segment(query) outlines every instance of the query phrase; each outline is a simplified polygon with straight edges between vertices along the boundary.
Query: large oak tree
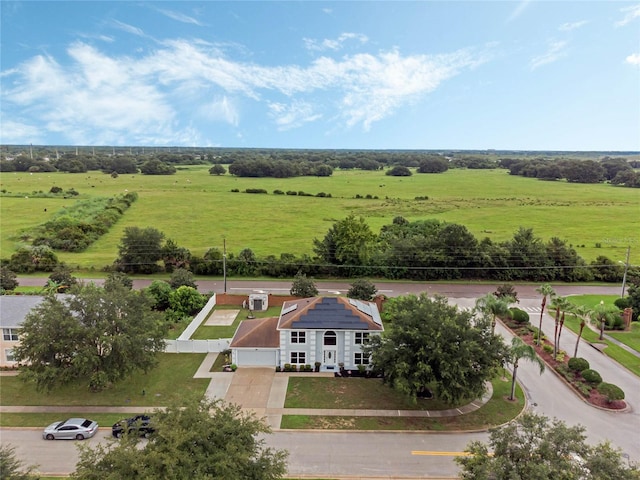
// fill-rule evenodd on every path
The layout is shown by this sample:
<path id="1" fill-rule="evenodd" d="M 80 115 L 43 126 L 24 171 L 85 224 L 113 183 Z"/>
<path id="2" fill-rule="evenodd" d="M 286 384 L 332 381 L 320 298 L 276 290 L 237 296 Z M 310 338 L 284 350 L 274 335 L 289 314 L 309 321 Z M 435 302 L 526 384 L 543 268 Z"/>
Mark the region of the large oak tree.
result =
<path id="1" fill-rule="evenodd" d="M 270 428 L 251 414 L 243 413 L 237 405 L 225 404 L 219 400 L 214 402 L 206 401 L 186 400 L 165 410 L 156 410 L 151 417 L 155 431 L 144 444 L 139 444 L 136 435 L 126 435 L 120 440 L 112 440 L 110 446 L 100 445 L 93 449 L 86 445 L 82 446 L 77 469 L 71 478 L 82 480 L 115 480 L 128 479 L 149 480 L 163 479 L 182 480 L 216 479 L 235 480 L 269 480 L 282 478 L 286 471 L 287 452 L 265 447 L 262 435 L 270 432 Z"/>
<path id="2" fill-rule="evenodd" d="M 423 387 L 435 383 L 437 397 L 452 404 L 461 400 L 481 396 L 485 390 L 485 383 L 493 377 L 506 358 L 506 347 L 500 337 L 492 333 L 490 321 L 485 319 L 474 319 L 470 312 L 458 310 L 456 306 L 448 305 L 446 298 L 437 296 L 432 299 L 423 293 L 419 296 L 412 295 L 394 298 L 385 304 L 385 318 L 391 319 L 383 336 L 373 336 L 363 350 L 371 356 L 373 365 L 384 372 L 384 380 L 400 391 L 414 398 Z"/>
<path id="3" fill-rule="evenodd" d="M 539 480 L 556 479 L 560 480 L 639 479 L 640 473 L 636 467 L 627 465 L 620 452 L 607 443 L 591 446 L 586 443 L 585 428 L 581 426 L 567 426 L 564 422 L 557 420 L 550 422 L 548 418 L 531 413 L 525 413 L 512 423 L 491 431 L 488 445 L 478 441 L 471 442 L 465 451 L 470 455 L 456 458 L 456 462 L 462 467 L 461 478 L 465 480 Z"/>
<path id="4" fill-rule="evenodd" d="M 152 310 L 152 301 L 143 293 L 122 287 L 107 290 L 90 284 L 76 289 L 72 295 L 62 297 L 49 295 L 26 316 L 21 329 L 19 346 L 14 347 L 16 359 L 21 363 L 20 376 L 27 381 L 34 381 L 38 390 L 46 390 L 75 381 L 85 382 L 93 390 L 102 390 L 111 383 L 124 379 L 136 370 L 147 371 L 156 364 L 156 354 L 164 350 L 165 344 L 163 339 L 165 326 L 162 314 Z"/>

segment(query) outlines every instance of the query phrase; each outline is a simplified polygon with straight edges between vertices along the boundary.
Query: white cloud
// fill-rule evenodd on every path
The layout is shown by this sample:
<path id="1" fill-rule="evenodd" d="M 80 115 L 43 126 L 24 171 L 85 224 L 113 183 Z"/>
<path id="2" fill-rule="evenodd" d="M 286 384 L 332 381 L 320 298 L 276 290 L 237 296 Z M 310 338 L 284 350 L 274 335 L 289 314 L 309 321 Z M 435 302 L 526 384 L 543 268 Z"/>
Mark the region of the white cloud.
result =
<path id="1" fill-rule="evenodd" d="M 320 119 L 322 115 L 314 112 L 314 107 L 309 103 L 302 101 L 294 101 L 293 103 L 286 105 L 282 103 L 269 103 L 268 106 L 270 110 L 270 116 L 274 119 L 279 130 L 283 131 L 302 126 L 302 125 Z"/>
<path id="2" fill-rule="evenodd" d="M 197 25 L 202 27 L 202 24 L 196 19 L 179 12 L 174 11 L 165 9 L 160 9 L 160 8 L 156 10 L 162 14 L 174 20 L 184 23 Z"/>
<path id="3" fill-rule="evenodd" d="M 234 126 L 238 126 L 239 120 L 239 114 L 236 107 L 228 96 L 223 96 L 205 104 L 199 109 L 199 113 L 206 119 L 216 121 L 222 121 Z"/>
<path id="4" fill-rule="evenodd" d="M 342 49 L 345 42 L 349 40 L 354 40 L 362 44 L 368 43 L 368 37 L 362 34 L 350 33 L 343 33 L 336 39 L 325 39 L 321 41 L 315 39 L 305 38 L 303 39 L 306 49 L 314 51 L 322 51 L 331 50 L 336 51 Z"/>
<path id="5" fill-rule="evenodd" d="M 511 13 L 507 19 L 507 23 L 512 21 L 514 20 L 522 14 L 531 2 L 531 0 L 521 0 L 514 10 Z"/>
<path id="6" fill-rule="evenodd" d="M 19 121 L 7 119 L 5 115 L 0 124 L 0 144 L 15 144 L 38 143 L 42 143 L 42 129 L 35 126 L 26 124 Z"/>
<path id="7" fill-rule="evenodd" d="M 640 53 L 634 53 L 626 57 L 625 61 L 630 64 L 632 65 L 636 65 L 640 66 Z"/>
<path id="8" fill-rule="evenodd" d="M 566 55 L 565 47 L 567 46 L 567 41 L 555 41 L 549 43 L 547 51 L 543 54 L 535 57 L 530 61 L 530 66 L 532 70 L 544 65 L 555 62 Z"/>
<path id="9" fill-rule="evenodd" d="M 146 36 L 143 30 L 139 28 L 123 22 L 113 19 L 115 20 L 111 20 L 111 25 L 118 29 L 137 36 L 144 37 Z"/>
<path id="10" fill-rule="evenodd" d="M 640 18 L 640 4 L 638 5 L 631 6 L 620 9 L 620 12 L 626 13 L 623 19 L 615 23 L 615 26 L 618 27 L 624 26 L 630 23 L 637 18 Z"/>
<path id="11" fill-rule="evenodd" d="M 398 51 L 349 55 L 336 58 L 323 56 L 306 65 L 287 65 L 275 66 L 241 62 L 228 58 L 218 46 L 202 41 L 170 40 L 162 43 L 153 51 L 132 56 L 109 55 L 83 42 L 73 43 L 67 50 L 70 61 L 63 67 L 52 57 L 37 56 L 4 74 L 9 87 L 2 90 L 3 113 L 10 104 L 45 122 L 47 130 L 65 133 L 72 143 L 100 144 L 138 143 L 142 144 L 193 143 L 200 138 L 195 122 L 202 119 L 225 122 L 236 127 L 242 126 L 236 103 L 245 99 L 263 107 L 278 129 L 285 130 L 324 119 L 337 119 L 339 123 L 333 126 L 370 128 L 372 124 L 393 114 L 400 108 L 435 90 L 447 79 L 487 61 L 488 52 L 463 50 L 441 55 L 403 55 Z M 356 39 L 362 41 L 362 37 L 345 35 L 342 40 Z"/>
<path id="12" fill-rule="evenodd" d="M 585 20 L 581 21 L 566 23 L 560 25 L 559 30 L 562 31 L 570 31 L 575 30 L 587 24 L 589 22 Z"/>

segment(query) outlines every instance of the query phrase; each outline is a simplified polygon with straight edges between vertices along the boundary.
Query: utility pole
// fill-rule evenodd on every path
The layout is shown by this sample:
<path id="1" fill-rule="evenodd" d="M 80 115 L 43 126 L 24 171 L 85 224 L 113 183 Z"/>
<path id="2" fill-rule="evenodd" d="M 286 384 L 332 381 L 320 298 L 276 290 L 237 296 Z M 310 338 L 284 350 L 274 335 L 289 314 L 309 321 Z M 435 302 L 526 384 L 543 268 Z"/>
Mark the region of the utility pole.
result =
<path id="1" fill-rule="evenodd" d="M 223 268 L 224 288 L 224 292 L 226 295 L 227 291 L 227 285 L 226 264 L 226 238 L 223 237 Z"/>
<path id="2" fill-rule="evenodd" d="M 627 274 L 629 266 L 630 250 L 630 246 L 628 246 L 626 254 L 626 258 L 623 277 L 622 284 L 622 291 L 621 296 L 623 299 L 625 295 L 625 291 Z"/>

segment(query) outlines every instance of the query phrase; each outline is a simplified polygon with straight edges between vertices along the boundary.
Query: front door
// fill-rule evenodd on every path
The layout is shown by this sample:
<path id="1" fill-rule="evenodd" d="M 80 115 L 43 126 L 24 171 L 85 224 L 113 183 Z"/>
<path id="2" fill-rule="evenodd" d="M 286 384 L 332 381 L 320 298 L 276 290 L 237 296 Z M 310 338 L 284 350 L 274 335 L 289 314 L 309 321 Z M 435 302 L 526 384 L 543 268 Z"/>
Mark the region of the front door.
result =
<path id="1" fill-rule="evenodd" d="M 323 363 L 326 368 L 330 369 L 330 370 L 335 368 L 336 364 L 336 350 L 331 350 L 325 349 L 323 352 Z"/>
<path id="2" fill-rule="evenodd" d="M 335 331 L 327 331 L 324 333 L 323 344 L 323 363 L 325 368 L 329 370 L 334 370 L 337 363 L 337 336 Z"/>

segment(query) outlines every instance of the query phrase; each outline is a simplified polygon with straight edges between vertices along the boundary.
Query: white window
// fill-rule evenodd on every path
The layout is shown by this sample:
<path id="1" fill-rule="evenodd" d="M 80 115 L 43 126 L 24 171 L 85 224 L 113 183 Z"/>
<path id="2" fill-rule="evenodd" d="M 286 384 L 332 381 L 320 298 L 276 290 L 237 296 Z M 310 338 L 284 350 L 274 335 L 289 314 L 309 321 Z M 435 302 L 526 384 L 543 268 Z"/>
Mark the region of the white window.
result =
<path id="1" fill-rule="evenodd" d="M 306 364 L 306 352 L 291 352 L 290 355 L 290 363 L 293 364 Z"/>
<path id="2" fill-rule="evenodd" d="M 5 352 L 5 356 L 6 362 L 15 362 L 15 358 L 14 356 L 13 349 L 6 349 Z"/>
<path id="3" fill-rule="evenodd" d="M 294 344 L 305 344 L 306 342 L 306 332 L 299 332 L 293 331 L 295 332 L 291 332 L 291 343 Z"/>
<path id="4" fill-rule="evenodd" d="M 369 337 L 369 333 L 361 332 L 356 332 L 355 335 L 355 344 L 364 344 L 368 342 Z"/>
<path id="5" fill-rule="evenodd" d="M 364 354 L 359 352 L 360 353 L 355 353 L 354 358 L 354 364 L 357 365 L 368 365 L 370 362 L 370 358 L 365 356 Z"/>
<path id="6" fill-rule="evenodd" d="M 13 328 L 3 328 L 3 339 L 6 341 L 18 341 L 19 339 L 19 329 Z"/>
<path id="7" fill-rule="evenodd" d="M 326 346 L 332 346 L 337 345 L 337 336 L 335 332 L 333 331 L 326 331 L 324 335 L 324 339 L 323 344 Z"/>

